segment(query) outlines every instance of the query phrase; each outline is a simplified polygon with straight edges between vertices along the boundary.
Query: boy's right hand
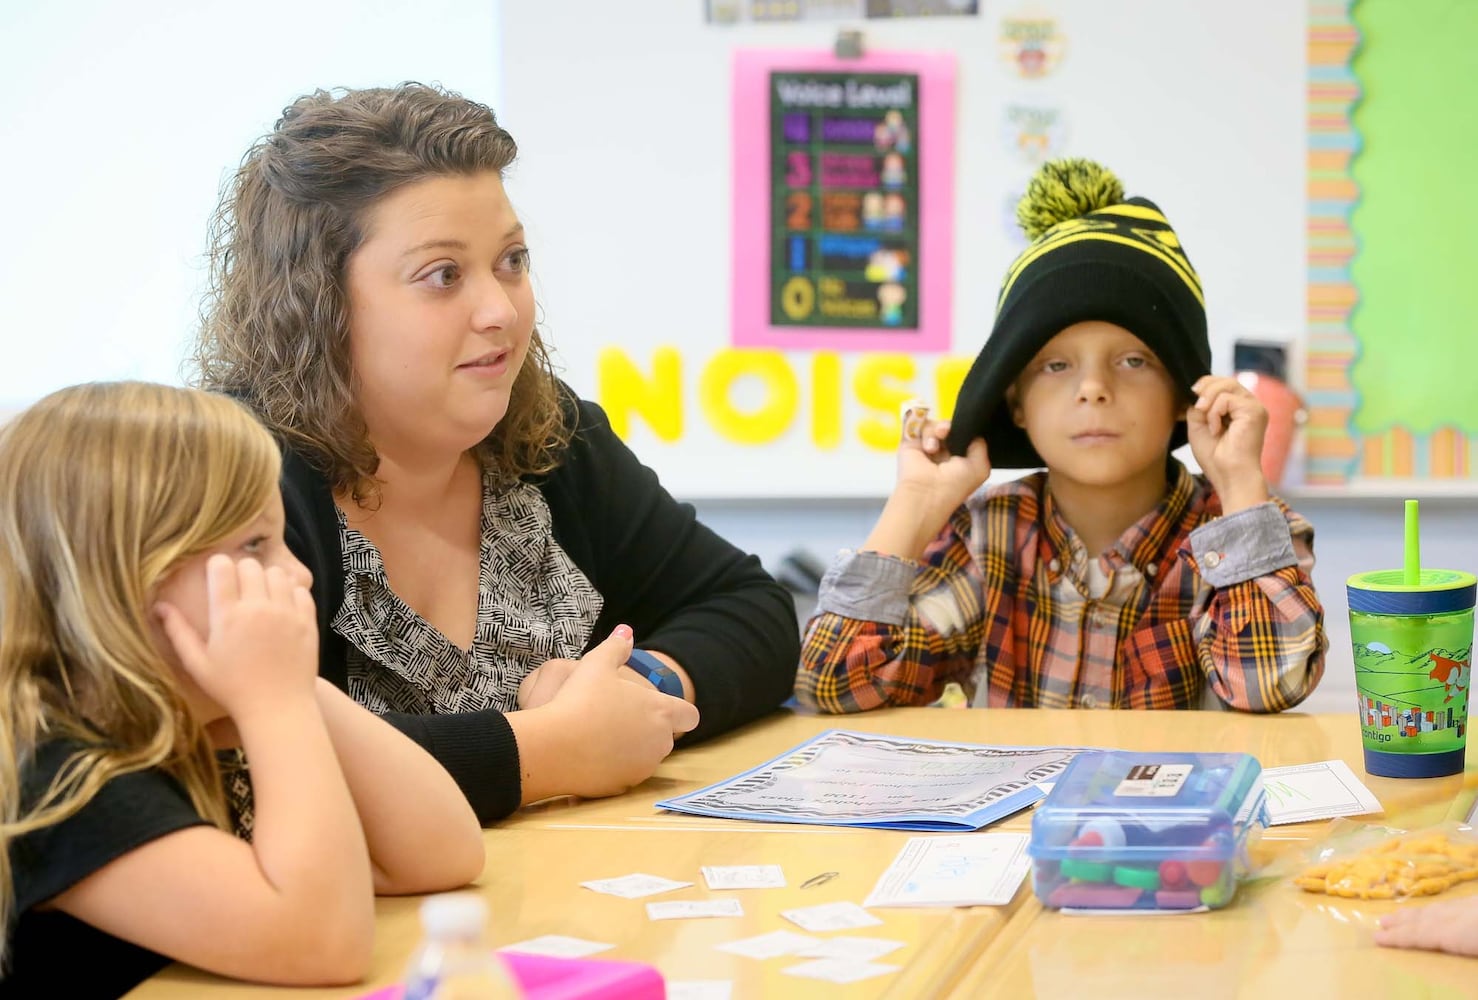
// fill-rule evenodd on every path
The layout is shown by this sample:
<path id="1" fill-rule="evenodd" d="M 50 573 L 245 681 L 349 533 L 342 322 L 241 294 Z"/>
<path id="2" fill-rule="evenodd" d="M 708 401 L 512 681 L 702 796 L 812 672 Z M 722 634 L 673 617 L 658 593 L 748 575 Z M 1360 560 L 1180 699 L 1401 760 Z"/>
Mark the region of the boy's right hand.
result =
<path id="1" fill-rule="evenodd" d="M 984 483 L 991 471 L 986 445 L 981 437 L 970 442 L 965 457 L 950 454 L 946 442 L 951 425 L 950 421 L 925 420 L 915 429 L 906 425 L 898 455 L 897 487 L 928 499 L 935 507 L 944 508 L 946 518 Z"/>
<path id="2" fill-rule="evenodd" d="M 202 637 L 177 608 L 163 601 L 155 606 L 162 625 L 185 671 L 203 691 L 235 719 L 259 709 L 273 710 L 285 695 L 313 696 L 318 652 L 316 615 L 311 595 L 305 587 L 295 584 L 279 566 L 265 569 L 254 559 L 234 560 L 218 553 L 207 561 L 208 635 Z"/>
<path id="3" fill-rule="evenodd" d="M 864 549 L 908 559 L 919 559 L 927 545 L 943 528 L 960 505 L 986 481 L 991 471 L 985 440 L 977 438 L 970 443 L 964 456 L 950 454 L 946 442 L 951 422 L 906 418 L 898 456 L 897 483 L 874 530 L 863 545 Z"/>
<path id="4" fill-rule="evenodd" d="M 695 729 L 700 719 L 696 707 L 682 699 L 661 693 L 648 683 L 636 684 L 625 680 L 620 673 L 632 651 L 632 631 L 622 624 L 613 634 L 582 657 L 544 709 L 557 716 L 559 728 L 574 737 L 569 742 L 577 759 L 570 761 L 575 784 L 568 792 L 590 798 L 619 794 L 648 778 L 673 748 L 674 735 Z"/>

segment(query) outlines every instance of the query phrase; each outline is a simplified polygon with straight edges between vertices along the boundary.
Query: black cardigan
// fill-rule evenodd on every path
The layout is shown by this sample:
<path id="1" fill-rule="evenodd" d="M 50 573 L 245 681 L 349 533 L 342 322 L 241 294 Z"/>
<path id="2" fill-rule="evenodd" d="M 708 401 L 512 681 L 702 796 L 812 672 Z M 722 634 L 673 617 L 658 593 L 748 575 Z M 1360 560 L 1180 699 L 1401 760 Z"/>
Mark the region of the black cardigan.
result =
<path id="1" fill-rule="evenodd" d="M 685 743 L 722 733 L 769 712 L 790 696 L 799 655 L 799 633 L 791 597 L 759 564 L 697 521 L 692 506 L 676 502 L 611 429 L 605 413 L 594 403 L 572 399 L 568 411 L 577 428 L 558 468 L 533 480 L 550 508 L 554 538 L 605 599 L 591 638 L 592 647 L 621 622 L 632 626 L 638 647 L 667 654 L 680 662 L 693 681 L 701 722 Z M 503 818 L 521 804 L 521 772 L 514 734 L 502 712 L 490 711 L 444 715 L 389 714 L 385 718 L 427 749 L 454 777 L 483 823 Z M 344 596 L 344 568 L 336 512 L 328 481 L 303 454 L 284 446 L 282 483 L 288 546 L 312 572 L 320 639 L 320 674 L 342 689 L 347 689 L 347 643 L 331 626 Z"/>

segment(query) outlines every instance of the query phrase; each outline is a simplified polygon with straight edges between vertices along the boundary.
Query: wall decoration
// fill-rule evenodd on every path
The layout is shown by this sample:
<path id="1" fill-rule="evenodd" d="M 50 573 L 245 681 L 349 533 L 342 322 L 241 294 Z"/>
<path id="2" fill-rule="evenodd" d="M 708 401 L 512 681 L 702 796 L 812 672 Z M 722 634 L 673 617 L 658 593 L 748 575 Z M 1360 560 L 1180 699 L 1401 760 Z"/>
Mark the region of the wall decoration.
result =
<path id="1" fill-rule="evenodd" d="M 736 55 L 734 82 L 734 147 L 733 342 L 735 346 L 934 351 L 949 347 L 953 169 L 953 57 L 871 53 L 855 59 L 745 50 Z"/>

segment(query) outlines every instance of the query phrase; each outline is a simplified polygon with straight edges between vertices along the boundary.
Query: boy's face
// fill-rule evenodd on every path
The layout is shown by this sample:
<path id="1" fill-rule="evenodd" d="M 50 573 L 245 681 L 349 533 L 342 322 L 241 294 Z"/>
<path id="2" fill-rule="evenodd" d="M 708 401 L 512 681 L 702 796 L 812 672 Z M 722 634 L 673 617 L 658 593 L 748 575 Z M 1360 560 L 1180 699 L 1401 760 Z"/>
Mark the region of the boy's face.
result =
<path id="1" fill-rule="evenodd" d="M 1164 465 L 1175 424 L 1183 417 L 1182 394 L 1156 355 L 1127 329 L 1103 321 L 1086 321 L 1069 326 L 1047 343 L 1026 367 L 1006 395 L 1015 423 L 1022 427 L 1052 474 L 1087 485 L 1108 486 L 1120 484 Z"/>

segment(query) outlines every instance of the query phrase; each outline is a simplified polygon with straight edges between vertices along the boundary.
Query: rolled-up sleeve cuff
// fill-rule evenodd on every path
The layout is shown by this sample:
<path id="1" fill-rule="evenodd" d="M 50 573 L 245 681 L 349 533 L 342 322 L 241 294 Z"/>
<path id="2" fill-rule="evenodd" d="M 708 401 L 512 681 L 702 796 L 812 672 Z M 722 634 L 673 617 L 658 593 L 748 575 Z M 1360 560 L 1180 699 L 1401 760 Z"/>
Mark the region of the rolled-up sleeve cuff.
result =
<path id="1" fill-rule="evenodd" d="M 822 579 L 818 595 L 817 612 L 831 612 L 848 618 L 891 625 L 902 625 L 906 619 L 909 607 L 909 594 L 919 567 L 917 563 L 874 552 L 843 550 Z"/>
<path id="2" fill-rule="evenodd" d="M 1213 587 L 1225 587 L 1256 578 L 1297 563 L 1287 519 L 1276 503 L 1268 502 L 1211 521 L 1193 530 L 1190 535 L 1191 548 L 1203 578 Z"/>

